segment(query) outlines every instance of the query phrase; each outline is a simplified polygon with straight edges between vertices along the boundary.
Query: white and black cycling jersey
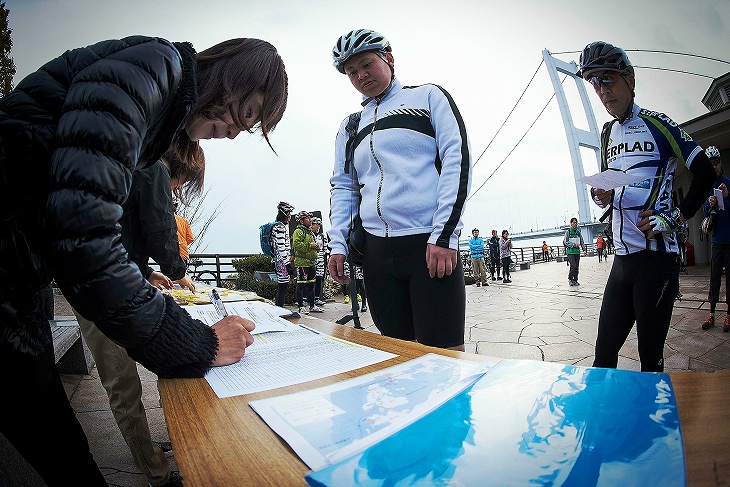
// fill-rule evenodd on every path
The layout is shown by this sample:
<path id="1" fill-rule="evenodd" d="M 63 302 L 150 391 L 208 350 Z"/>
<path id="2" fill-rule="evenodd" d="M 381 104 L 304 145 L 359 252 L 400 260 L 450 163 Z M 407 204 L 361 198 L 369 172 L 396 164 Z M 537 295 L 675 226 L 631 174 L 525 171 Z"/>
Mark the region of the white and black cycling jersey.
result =
<path id="1" fill-rule="evenodd" d="M 463 225 L 461 220 L 471 181 L 471 156 L 464 122 L 451 96 L 437 85 L 404 86 L 396 79 L 381 97 L 365 100 L 356 138 L 353 163 L 355 171 L 345 172 L 345 152 L 349 137 L 346 131 L 347 117 L 342 123 L 336 139 L 334 172 L 332 177 L 330 246 L 333 254 L 347 255 L 346 238 L 361 197 L 360 214 L 365 230 L 371 234 L 382 237 L 394 237 L 419 234 L 430 234 L 429 243 L 456 250 Z"/>
<path id="2" fill-rule="evenodd" d="M 635 183 L 615 189 L 613 199 L 612 226 L 615 250 L 618 255 L 628 255 L 645 249 L 662 252 L 678 253 L 678 241 L 675 233 L 659 234 L 650 239 L 638 227 L 639 213 L 647 209 L 670 211 L 674 206 L 672 195 L 677 167 L 682 164 L 689 168 L 695 157 L 702 149 L 678 124 L 662 113 L 643 109 L 634 103 L 632 114 L 626 121 L 613 123 L 605 153 L 608 170 L 620 170 L 637 177 Z"/>

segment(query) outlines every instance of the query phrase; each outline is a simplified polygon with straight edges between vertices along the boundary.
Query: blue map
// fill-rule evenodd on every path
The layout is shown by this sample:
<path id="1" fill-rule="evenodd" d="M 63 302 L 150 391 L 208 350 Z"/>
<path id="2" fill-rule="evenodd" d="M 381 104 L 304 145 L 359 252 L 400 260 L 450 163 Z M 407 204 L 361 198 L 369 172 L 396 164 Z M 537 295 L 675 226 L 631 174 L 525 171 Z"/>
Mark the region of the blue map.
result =
<path id="1" fill-rule="evenodd" d="M 686 485 L 684 454 L 679 417 L 670 378 L 667 374 L 645 373 L 611 369 L 590 368 L 523 360 L 506 360 L 497 364 L 472 386 L 429 414 L 365 450 L 337 463 L 308 475 L 305 480 L 312 486 L 485 486 L 609 486 Z"/>

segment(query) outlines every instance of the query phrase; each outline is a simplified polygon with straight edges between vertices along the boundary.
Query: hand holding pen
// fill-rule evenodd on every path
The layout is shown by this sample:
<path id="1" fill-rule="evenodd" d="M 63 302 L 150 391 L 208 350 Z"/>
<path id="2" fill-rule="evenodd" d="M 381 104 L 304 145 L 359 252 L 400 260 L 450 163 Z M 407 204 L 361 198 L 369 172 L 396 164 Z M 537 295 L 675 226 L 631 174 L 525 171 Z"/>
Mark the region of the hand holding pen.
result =
<path id="1" fill-rule="evenodd" d="M 228 316 L 227 310 L 226 310 L 222 300 L 219 295 L 216 289 L 212 289 L 209 294 L 212 302 L 216 308 L 220 316 L 224 317 Z"/>
<path id="2" fill-rule="evenodd" d="M 228 365 L 239 361 L 243 356 L 245 352 L 245 348 L 253 344 L 254 340 L 250 333 L 255 328 L 255 324 L 251 321 L 236 315 L 229 315 L 217 291 L 214 288 L 209 294 L 213 303 L 222 319 L 212 326 L 212 328 L 216 334 L 218 339 L 218 351 L 212 365 L 217 366 Z"/>

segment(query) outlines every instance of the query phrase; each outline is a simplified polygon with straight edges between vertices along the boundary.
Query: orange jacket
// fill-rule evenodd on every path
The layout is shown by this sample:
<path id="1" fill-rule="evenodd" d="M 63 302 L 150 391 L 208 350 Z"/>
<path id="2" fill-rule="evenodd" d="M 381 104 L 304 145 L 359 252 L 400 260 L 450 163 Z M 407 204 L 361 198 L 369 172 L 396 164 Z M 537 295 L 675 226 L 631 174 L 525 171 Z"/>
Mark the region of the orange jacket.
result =
<path id="1" fill-rule="evenodd" d="M 178 237 L 180 255 L 183 261 L 189 261 L 189 256 L 188 245 L 194 241 L 194 237 L 190 226 L 186 219 L 176 214 L 175 215 L 178 229 L 177 233 Z"/>

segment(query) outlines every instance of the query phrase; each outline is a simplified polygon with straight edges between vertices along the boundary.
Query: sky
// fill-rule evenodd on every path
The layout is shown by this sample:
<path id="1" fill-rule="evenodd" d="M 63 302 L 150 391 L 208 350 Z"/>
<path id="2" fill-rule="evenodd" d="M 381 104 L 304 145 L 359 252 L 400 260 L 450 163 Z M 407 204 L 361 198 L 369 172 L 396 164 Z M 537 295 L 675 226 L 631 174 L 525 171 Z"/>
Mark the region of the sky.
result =
<path id="1" fill-rule="evenodd" d="M 258 134 L 241 134 L 234 140 L 201 141 L 207 160 L 205 184 L 208 191 L 204 206 L 210 212 L 220 204 L 220 213 L 205 234 L 199 251 L 209 253 L 259 253 L 259 226 L 275 218 L 278 201 L 288 201 L 298 210 L 322 211 L 325 231 L 329 229 L 329 194 L 336 132 L 343 118 L 360 108 L 361 94 L 332 66 L 331 49 L 340 35 L 357 28 L 369 28 L 386 35 L 393 47 L 396 77 L 408 86 L 434 82 L 448 91 L 457 104 L 466 124 L 473 161 L 472 190 L 463 217 L 465 231 L 478 226 L 486 236 L 491 229 L 510 229 L 511 233 L 558 226 L 579 213 L 569 150 L 559 110 L 547 72 L 541 59 L 545 49 L 564 62 L 578 61 L 580 51 L 591 41 L 602 40 L 626 49 L 637 70 L 636 102 L 642 107 L 660 111 L 681 124 L 708 112 L 701 101 L 713 79 L 650 67 L 697 73 L 714 78 L 730 72 L 729 33 L 730 1 L 722 0 L 681 1 L 677 0 L 616 0 L 596 3 L 579 0 L 528 1 L 440 0 L 369 2 L 274 0 L 255 2 L 244 0 L 122 0 L 6 0 L 18 81 L 64 51 L 104 40 L 139 34 L 191 42 L 199 51 L 229 38 L 252 37 L 266 40 L 276 46 L 284 61 L 289 79 L 288 107 L 281 122 L 270 135 L 275 154 Z M 573 83 L 565 84 L 576 126 L 587 129 Z M 589 87 L 588 92 L 599 127 L 610 118 Z M 597 172 L 597 161 L 591 150 L 581 150 L 585 175 Z M 671 54 L 644 51 L 678 52 L 719 59 L 727 62 Z M 601 216 L 597 207 L 592 218 Z"/>

